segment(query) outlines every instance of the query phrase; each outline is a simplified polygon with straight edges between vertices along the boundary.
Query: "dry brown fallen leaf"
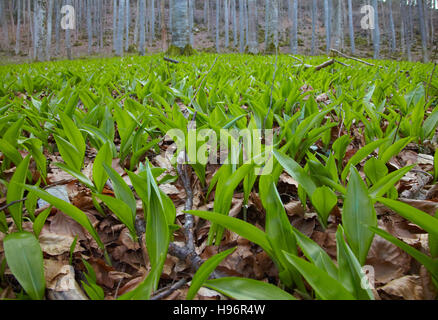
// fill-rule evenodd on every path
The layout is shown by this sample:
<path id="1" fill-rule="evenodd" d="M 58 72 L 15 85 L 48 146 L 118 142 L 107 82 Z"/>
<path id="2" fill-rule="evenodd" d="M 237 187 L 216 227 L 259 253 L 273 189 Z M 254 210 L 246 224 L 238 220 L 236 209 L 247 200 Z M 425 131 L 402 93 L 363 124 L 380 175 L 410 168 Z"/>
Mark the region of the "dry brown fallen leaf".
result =
<path id="1" fill-rule="evenodd" d="M 410 300 L 423 300 L 424 297 L 420 277 L 415 275 L 409 275 L 393 280 L 384 286 L 378 289 L 381 294 L 385 293 L 391 297 L 395 297 L 399 299 Z"/>
<path id="2" fill-rule="evenodd" d="M 399 248 L 381 237 L 376 235 L 372 243 L 367 260 L 367 264 L 373 266 L 375 270 L 375 277 L 376 283 L 385 284 L 395 279 L 402 277 L 410 268 L 411 257 Z"/>

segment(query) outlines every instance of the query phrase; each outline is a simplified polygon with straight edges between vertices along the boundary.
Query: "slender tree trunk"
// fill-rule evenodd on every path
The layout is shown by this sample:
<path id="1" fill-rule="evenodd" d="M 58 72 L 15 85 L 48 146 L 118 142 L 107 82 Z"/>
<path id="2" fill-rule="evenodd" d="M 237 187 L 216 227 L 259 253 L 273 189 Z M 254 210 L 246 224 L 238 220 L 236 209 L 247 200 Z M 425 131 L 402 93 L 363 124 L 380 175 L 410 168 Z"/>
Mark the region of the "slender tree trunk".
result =
<path id="1" fill-rule="evenodd" d="M 88 55 L 90 55 L 92 51 L 93 38 L 92 27 L 92 5 L 91 0 L 87 0 L 87 13 L 86 11 L 87 17 L 87 28 L 88 46 Z"/>
<path id="2" fill-rule="evenodd" d="M 324 5 L 325 19 L 326 39 L 326 52 L 328 55 L 330 51 L 331 41 L 331 18 L 330 13 L 329 0 L 324 0 Z"/>
<path id="3" fill-rule="evenodd" d="M 268 38 L 266 50 L 269 52 L 275 52 L 278 48 L 278 40 L 279 40 L 278 36 L 279 14 L 279 4 L 278 0 L 269 0 L 268 2 L 267 0 L 268 7 L 267 12 L 268 10 Z"/>
<path id="4" fill-rule="evenodd" d="M 254 54 L 258 54 L 259 49 L 258 51 L 257 29 L 257 20 L 256 15 L 257 1 L 255 0 L 248 0 L 248 15 L 249 29 L 248 36 L 249 34 L 248 45 L 248 52 Z"/>
<path id="5" fill-rule="evenodd" d="M 377 0 L 373 0 L 373 5 L 375 12 L 375 16 L 374 21 L 375 25 L 374 32 L 374 38 L 373 43 L 374 41 L 374 59 L 378 59 L 380 56 L 380 29 L 379 25 L 378 6 L 378 2 Z"/>
<path id="6" fill-rule="evenodd" d="M 150 8 L 149 6 L 150 14 L 150 30 L 151 42 L 155 40 L 155 4 L 154 0 L 151 0 L 150 3 Z"/>
<path id="7" fill-rule="evenodd" d="M 317 16 L 318 15 L 317 6 L 318 5 L 317 0 L 312 0 L 312 38 L 311 51 L 311 55 L 315 55 L 316 53 L 317 40 L 316 33 L 316 29 L 318 21 Z"/>
<path id="8" fill-rule="evenodd" d="M 409 17 L 409 13 L 408 11 L 409 9 L 407 4 L 403 2 L 400 3 L 401 7 L 402 15 L 404 30 L 406 32 L 404 32 L 406 40 L 406 49 L 409 62 L 410 61 L 412 61 L 412 54 L 411 49 L 412 45 L 411 34 L 409 26 L 410 21 Z"/>
<path id="9" fill-rule="evenodd" d="M 72 58 L 71 41 L 71 32 L 69 28 L 68 27 L 65 31 L 65 43 L 67 56 L 70 61 Z M 67 5 L 71 5 L 71 0 L 66 0 L 65 3 Z"/>
<path id="10" fill-rule="evenodd" d="M 351 51 L 354 56 L 356 51 L 355 46 L 355 39 L 354 28 L 353 15 L 353 11 L 352 0 L 348 0 L 348 15 L 349 25 L 350 43 Z"/>
<path id="11" fill-rule="evenodd" d="M 45 49 L 47 34 L 46 30 L 47 26 L 47 11 L 46 7 L 47 3 L 43 0 L 35 0 L 35 30 L 37 30 L 35 40 L 36 54 L 35 58 L 40 61 L 44 61 L 46 58 L 45 53 Z"/>
<path id="12" fill-rule="evenodd" d="M 225 47 L 228 48 L 229 46 L 229 8 L 228 3 L 229 5 L 229 0 L 224 0 L 224 19 L 225 43 Z"/>
<path id="13" fill-rule="evenodd" d="M 245 48 L 245 42 L 244 23 L 244 13 L 243 9 L 244 5 L 244 1 L 243 0 L 239 0 L 239 52 L 242 53 L 244 52 Z"/>
<path id="14" fill-rule="evenodd" d="M 9 48 L 9 34 L 6 16 L 6 0 L 0 0 L 0 14 L 1 26 L 3 30 L 4 47 L 7 48 Z"/>
<path id="15" fill-rule="evenodd" d="M 146 5 L 145 0 L 139 0 L 139 54 L 143 56 L 144 55 L 145 55 L 145 39 L 146 33 L 145 35 L 146 30 L 145 15 L 146 17 L 145 7 Z"/>
<path id="16" fill-rule="evenodd" d="M 59 1 L 55 1 L 54 5 L 55 11 L 55 54 L 57 57 L 60 53 L 60 41 L 61 43 L 60 28 L 61 14 L 60 12 L 61 8 L 61 4 Z"/>
<path id="17" fill-rule="evenodd" d="M 173 20 L 172 41 L 172 45 L 178 48 L 183 49 L 188 45 L 190 40 L 188 31 L 189 29 L 187 0 L 173 0 Z"/>
<path id="18" fill-rule="evenodd" d="M 236 0 L 231 0 L 231 5 L 233 29 L 233 43 L 234 47 L 237 47 L 238 43 L 238 34 L 237 29 L 238 31 L 237 24 L 237 17 L 236 10 L 237 12 L 236 5 Z M 256 22 L 257 24 L 257 19 Z"/>
<path id="19" fill-rule="evenodd" d="M 298 52 L 298 0 L 291 0 L 292 2 L 290 5 L 292 9 L 291 12 L 291 16 L 290 14 L 289 20 L 291 23 L 291 27 L 290 32 L 291 36 L 290 41 L 291 50 L 292 54 L 297 54 Z"/>
<path id="20" fill-rule="evenodd" d="M 113 48 L 117 53 L 117 29 L 118 31 L 117 25 L 118 9 L 118 5 L 117 0 L 113 0 L 113 29 L 112 27 L 113 35 Z"/>
<path id="21" fill-rule="evenodd" d="M 138 44 L 138 40 L 139 18 L 139 4 L 140 0 L 137 0 L 136 4 L 135 21 L 134 32 L 134 36 L 133 41 L 136 46 Z"/>
<path id="22" fill-rule="evenodd" d="M 124 45 L 123 47 L 124 29 L 125 23 L 124 19 L 125 15 L 125 0 L 120 0 L 119 5 L 118 21 L 117 30 L 117 38 L 116 55 L 121 56 L 123 55 L 123 51 Z"/>
<path id="23" fill-rule="evenodd" d="M 52 22 L 53 8 L 53 4 L 54 6 L 53 0 L 49 0 L 48 6 L 47 17 L 47 32 L 46 51 L 45 53 L 48 61 L 51 57 L 51 50 L 52 30 Z"/>
<path id="24" fill-rule="evenodd" d="M 218 0 L 216 0 L 216 50 L 219 54 L 220 50 L 220 1 Z"/>
<path id="25" fill-rule="evenodd" d="M 16 41 L 15 50 L 15 54 L 18 55 L 20 51 L 21 30 L 21 6 L 22 0 L 18 0 L 17 7 L 17 18 L 16 37 Z"/>
<path id="26" fill-rule="evenodd" d="M 391 52 L 394 53 L 396 49 L 396 38 L 394 20 L 393 15 L 392 0 L 388 0 L 389 12 L 389 22 L 391 38 Z"/>
<path id="27" fill-rule="evenodd" d="M 171 33 L 173 29 L 173 12 L 172 14 L 173 10 L 173 0 L 169 0 L 169 25 L 168 27 L 170 31 Z"/>
<path id="28" fill-rule="evenodd" d="M 248 11 L 248 8 L 247 3 L 248 5 L 248 0 L 244 0 L 244 14 L 245 32 L 245 46 L 248 46 L 249 44 L 249 34 L 248 36 L 249 30 Z"/>
<path id="29" fill-rule="evenodd" d="M 161 18 L 160 22 L 161 30 L 161 34 L 162 50 L 165 51 L 167 50 L 167 33 L 165 21 L 165 4 L 164 0 L 161 0 L 160 3 L 160 13 L 161 11 L 160 18 Z"/>
<path id="30" fill-rule="evenodd" d="M 429 61 L 427 45 L 427 34 L 425 24 L 425 18 L 424 11 L 423 0 L 417 0 L 417 5 L 418 13 L 420 28 L 421 37 L 423 53 L 423 60 L 426 64 Z"/>
<path id="31" fill-rule="evenodd" d="M 130 44 L 129 37 L 130 19 L 130 0 L 126 0 L 125 7 L 125 51 L 127 52 L 129 48 L 129 42 Z"/>
<path id="32" fill-rule="evenodd" d="M 194 0 L 188 0 L 189 20 L 189 37 L 190 45 L 193 46 L 194 42 L 193 34 L 194 20 Z"/>

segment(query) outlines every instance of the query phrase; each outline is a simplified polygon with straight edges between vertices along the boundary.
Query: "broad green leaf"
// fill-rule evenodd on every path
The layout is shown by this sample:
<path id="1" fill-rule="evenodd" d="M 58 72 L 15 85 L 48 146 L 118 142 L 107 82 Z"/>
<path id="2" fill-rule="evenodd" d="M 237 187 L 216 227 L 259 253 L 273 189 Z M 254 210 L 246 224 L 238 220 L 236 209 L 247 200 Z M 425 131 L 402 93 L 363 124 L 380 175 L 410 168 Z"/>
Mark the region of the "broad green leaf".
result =
<path id="1" fill-rule="evenodd" d="M 79 153 L 82 157 L 85 153 L 86 147 L 84 139 L 80 131 L 71 118 L 66 115 L 62 113 L 59 114 L 61 122 L 64 132 L 70 143 L 74 145 L 79 152 Z"/>
<path id="2" fill-rule="evenodd" d="M 16 170 L 9 183 L 7 191 L 6 202 L 9 204 L 14 201 L 23 200 L 24 190 L 23 186 L 26 181 L 26 177 L 28 169 L 30 158 L 29 154 L 16 168 Z M 17 203 L 10 206 L 9 210 L 18 230 L 22 231 L 22 214 L 23 202 L 21 201 Z"/>
<path id="3" fill-rule="evenodd" d="M 323 226 L 327 227 L 328 218 L 331 212 L 337 203 L 337 197 L 335 193 L 331 189 L 326 186 L 323 186 L 316 189 L 312 195 L 311 198 L 312 203 L 318 213 L 319 219 Z"/>
<path id="4" fill-rule="evenodd" d="M 364 171 L 371 184 L 374 184 L 383 177 L 387 177 L 388 169 L 383 161 L 378 159 L 374 157 L 372 157 L 365 163 L 364 167 Z"/>
<path id="5" fill-rule="evenodd" d="M 202 264 L 195 274 L 192 279 L 190 287 L 186 297 L 187 300 L 192 300 L 205 281 L 207 280 L 210 275 L 223 260 L 229 255 L 234 252 L 236 248 L 232 248 L 218 254 L 217 254 L 210 258 Z"/>
<path id="6" fill-rule="evenodd" d="M 238 219 L 218 213 L 205 211 L 196 211 L 192 210 L 186 212 L 188 213 L 221 225 L 226 228 L 236 233 L 250 241 L 258 245 L 264 249 L 268 254 L 268 255 L 272 255 L 272 249 L 270 244 L 265 233 L 253 225 Z"/>
<path id="7" fill-rule="evenodd" d="M 135 227 L 135 217 L 132 215 L 131 210 L 127 204 L 123 200 L 119 199 L 109 196 L 101 194 L 95 194 L 95 196 L 101 199 L 109 208 L 123 224 L 125 224 L 129 230 L 133 241 L 137 241 L 137 237 Z"/>
<path id="8" fill-rule="evenodd" d="M 298 244 L 306 258 L 316 266 L 321 269 L 326 271 L 332 278 L 337 279 L 338 273 L 338 269 L 330 257 L 318 244 L 295 228 L 293 228 L 296 239 Z"/>
<path id="9" fill-rule="evenodd" d="M 33 230 L 36 237 L 38 238 L 42 229 L 43 228 L 47 218 L 49 215 L 51 211 L 52 207 L 50 205 L 50 207 L 44 210 L 36 217 L 34 222 L 33 225 Z"/>
<path id="10" fill-rule="evenodd" d="M 29 191 L 34 192 L 36 195 L 52 205 L 61 211 L 65 214 L 69 216 L 87 230 L 93 238 L 97 243 L 101 249 L 104 249 L 104 245 L 96 231 L 88 218 L 85 213 L 73 205 L 62 200 L 37 187 L 30 185 L 25 185 L 24 188 Z"/>
<path id="11" fill-rule="evenodd" d="M 35 300 L 40 300 L 44 299 L 45 288 L 45 284 L 43 260 L 43 254 L 38 241 L 33 234 L 23 231 L 10 234 L 5 237 L 3 241 L 3 245 L 6 259 L 9 268 L 14 276 L 29 296 Z"/>
<path id="12" fill-rule="evenodd" d="M 97 155 L 94 161 L 92 170 L 93 174 L 93 180 L 95 185 L 98 192 L 101 193 L 104 187 L 106 182 L 108 179 L 108 175 L 103 166 L 103 162 L 110 168 L 112 161 L 112 153 L 108 142 L 102 146 Z"/>
<path id="13" fill-rule="evenodd" d="M 416 165 L 411 165 L 393 172 L 388 175 L 381 177 L 369 190 L 369 194 L 372 199 L 383 196 L 386 193 L 405 175 Z"/>
<path id="14" fill-rule="evenodd" d="M 337 251 L 337 260 L 338 264 L 339 272 L 338 280 L 352 293 L 359 300 L 374 300 L 374 296 L 370 288 L 366 289 L 362 287 L 363 285 L 362 280 L 366 276 L 362 269 L 360 264 L 356 257 L 345 241 L 344 236 L 344 231 L 341 225 L 339 225 L 336 235 Z"/>
<path id="15" fill-rule="evenodd" d="M 382 144 L 387 141 L 385 140 L 387 139 L 382 139 L 374 141 L 373 141 L 357 151 L 351 159 L 350 159 L 342 172 L 341 177 L 344 182 L 346 178 L 351 167 L 356 165 L 369 155 Z"/>
<path id="16" fill-rule="evenodd" d="M 351 170 L 350 178 L 347 187 L 347 193 L 345 197 L 342 214 L 342 223 L 345 229 L 346 236 L 349 244 L 362 266 L 364 264 L 374 235 L 369 229 L 368 226 L 377 226 L 377 219 L 373 203 L 368 194 L 368 190 L 365 184 L 362 180 L 357 170 L 353 167 Z"/>
<path id="17" fill-rule="evenodd" d="M 295 297 L 283 290 L 271 284 L 251 279 L 232 277 L 223 277 L 225 278 L 214 279 L 206 281 L 205 286 L 221 293 L 231 298 L 238 300 L 296 300 Z"/>
<path id="18" fill-rule="evenodd" d="M 354 296 L 339 282 L 330 276 L 328 273 L 312 264 L 298 257 L 285 252 L 284 253 L 286 258 L 303 276 L 310 285 L 315 291 L 322 300 L 355 300 Z"/>
<path id="19" fill-rule="evenodd" d="M 118 173 L 104 162 L 102 164 L 111 181 L 113 184 L 114 192 L 117 198 L 123 201 L 127 204 L 131 211 L 133 218 L 135 218 L 136 212 L 136 202 L 133 194 L 131 190 L 127 184 Z"/>
<path id="20" fill-rule="evenodd" d="M 77 179 L 80 182 L 92 190 L 96 189 L 95 188 L 93 182 L 81 172 L 71 168 L 67 165 L 62 163 L 54 163 L 54 165 L 55 165 L 61 169 Z"/>
<path id="21" fill-rule="evenodd" d="M 274 154 L 276 158 L 289 175 L 299 183 L 310 197 L 316 189 L 316 185 L 315 184 L 310 177 L 300 165 L 291 158 L 283 154 L 276 150 L 274 150 Z"/>
<path id="22" fill-rule="evenodd" d="M 60 153 L 62 158 L 67 165 L 69 167 L 78 172 L 80 172 L 81 169 L 83 164 L 83 155 L 81 155 L 75 146 L 63 138 L 57 135 L 54 135 L 55 141 Z"/>
<path id="23" fill-rule="evenodd" d="M 434 235 L 438 237 L 438 219 L 422 211 L 400 201 L 383 198 L 377 198 L 376 200 L 389 208 L 393 210 L 406 219 L 416 224 L 429 233 Z"/>

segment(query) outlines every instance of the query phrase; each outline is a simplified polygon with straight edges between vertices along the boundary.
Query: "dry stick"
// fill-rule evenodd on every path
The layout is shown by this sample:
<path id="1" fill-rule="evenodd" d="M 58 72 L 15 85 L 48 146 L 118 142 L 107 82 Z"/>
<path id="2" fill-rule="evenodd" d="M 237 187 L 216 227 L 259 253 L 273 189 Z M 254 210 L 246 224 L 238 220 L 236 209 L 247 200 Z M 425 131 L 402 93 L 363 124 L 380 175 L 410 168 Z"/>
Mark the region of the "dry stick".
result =
<path id="1" fill-rule="evenodd" d="M 358 62 L 360 62 L 369 66 L 375 66 L 375 64 L 370 63 L 360 59 L 353 57 L 347 55 L 335 49 L 331 48 L 330 50 L 335 53 L 338 54 L 343 57 L 349 59 L 354 60 Z"/>
<path id="2" fill-rule="evenodd" d="M 173 64 L 178 64 L 181 62 L 164 56 L 163 59 L 168 62 L 175 63 Z"/>
<path id="3" fill-rule="evenodd" d="M 187 283 L 187 280 L 184 278 L 182 278 L 164 291 L 158 293 L 150 298 L 150 300 L 159 300 L 167 297 L 175 291 L 182 287 L 183 286 Z"/>
<path id="4" fill-rule="evenodd" d="M 335 59 L 331 59 L 317 66 L 316 65 L 314 71 L 318 71 L 329 66 L 333 65 L 335 63 Z"/>

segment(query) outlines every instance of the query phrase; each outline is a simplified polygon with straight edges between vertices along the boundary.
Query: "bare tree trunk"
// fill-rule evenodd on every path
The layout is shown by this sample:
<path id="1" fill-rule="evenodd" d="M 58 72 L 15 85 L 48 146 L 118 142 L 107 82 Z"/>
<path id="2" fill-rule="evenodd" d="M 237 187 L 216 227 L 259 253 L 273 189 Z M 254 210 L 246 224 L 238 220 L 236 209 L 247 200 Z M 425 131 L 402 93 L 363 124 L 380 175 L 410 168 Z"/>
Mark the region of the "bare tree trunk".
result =
<path id="1" fill-rule="evenodd" d="M 129 47 L 129 42 L 130 44 L 129 37 L 130 18 L 130 0 L 124 0 L 126 1 L 125 6 L 125 33 L 125 51 L 128 51 Z"/>
<path id="2" fill-rule="evenodd" d="M 238 43 L 238 34 L 237 29 L 238 31 L 237 24 L 237 17 L 236 10 L 237 12 L 236 5 L 236 0 L 231 0 L 232 22 L 233 20 L 233 43 L 234 47 L 237 47 Z M 256 22 L 257 24 L 257 19 Z"/>
<path id="3" fill-rule="evenodd" d="M 423 0 L 417 0 L 418 18 L 419 16 L 420 29 L 422 45 L 423 55 L 423 60 L 426 64 L 429 61 L 427 45 L 427 34 L 425 24 L 425 18 L 424 11 Z"/>
<path id="4" fill-rule="evenodd" d="M 245 40 L 245 45 L 248 46 L 249 42 L 249 36 L 248 34 L 249 30 L 248 13 L 248 9 L 247 4 L 248 0 L 244 0 L 244 19 L 246 35 Z"/>
<path id="5" fill-rule="evenodd" d="M 163 51 L 167 50 L 167 33 L 165 21 L 165 5 L 164 0 L 161 0 L 160 4 L 160 8 L 161 16 L 160 14 L 161 20 L 160 24 L 161 26 L 161 33 L 162 49 Z"/>
<path id="6" fill-rule="evenodd" d="M 393 16 L 392 0 L 388 0 L 389 12 L 389 22 L 391 38 L 391 52 L 394 53 L 396 49 L 396 38 L 394 21 Z"/>
<path id="7" fill-rule="evenodd" d="M 16 41 L 15 50 L 15 54 L 18 55 L 20 51 L 21 30 L 21 6 L 22 0 L 18 0 L 17 13 L 17 18 L 16 37 Z"/>
<path id="8" fill-rule="evenodd" d="M 216 0 L 216 50 L 219 54 L 220 50 L 220 1 L 218 0 Z"/>
<path id="9" fill-rule="evenodd" d="M 329 1 L 328 0 L 324 0 L 324 5 L 325 19 L 326 39 L 326 52 L 328 55 L 330 51 L 331 41 L 331 17 L 330 12 Z"/>
<path id="10" fill-rule="evenodd" d="M 52 30 L 52 25 L 53 5 L 53 0 L 49 0 L 48 6 L 47 19 L 47 33 L 46 50 L 46 54 L 47 60 L 50 60 L 51 56 L 51 50 Z"/>
<path id="11" fill-rule="evenodd" d="M 0 14 L 1 26 L 3 30 L 4 48 L 9 48 L 9 35 L 7 22 L 6 15 L 6 0 L 0 0 Z"/>
<path id="12" fill-rule="evenodd" d="M 243 0 L 239 0 L 239 52 L 242 53 L 244 52 L 245 48 L 245 42 L 244 23 L 244 13 L 243 9 L 244 5 L 244 1 Z"/>
<path id="13" fill-rule="evenodd" d="M 60 5 L 62 4 L 58 1 L 55 1 L 54 5 L 55 11 L 55 54 L 57 57 L 60 53 L 60 26 L 61 16 L 60 9 L 61 11 Z"/>
<path id="14" fill-rule="evenodd" d="M 117 51 L 117 23 L 118 9 L 117 0 L 113 0 L 113 29 L 112 27 L 113 35 L 113 47 L 114 51 Z"/>
<path id="15" fill-rule="evenodd" d="M 143 56 L 144 55 L 145 55 L 145 39 L 146 33 L 145 35 L 146 30 L 146 26 L 145 17 L 146 16 L 145 7 L 146 5 L 145 0 L 139 0 L 139 54 Z"/>
<path id="16" fill-rule="evenodd" d="M 139 4 L 140 0 L 137 0 L 136 5 L 135 19 L 134 34 L 134 38 L 133 40 L 135 45 L 139 44 L 138 43 L 138 38 L 139 20 Z"/>
<path id="17" fill-rule="evenodd" d="M 278 44 L 279 36 L 278 38 L 279 12 L 279 4 L 278 0 L 267 0 L 268 9 L 267 7 L 268 17 L 268 23 L 267 27 L 268 29 L 268 40 L 266 44 L 266 50 L 269 52 L 275 52 L 278 48 Z"/>
<path id="18" fill-rule="evenodd" d="M 70 33 L 71 33 L 69 28 L 68 27 L 65 31 L 65 43 L 67 55 L 68 59 L 71 60 L 72 58 L 71 41 L 71 37 Z M 65 3 L 67 5 L 71 5 L 71 0 L 66 0 Z"/>
<path id="19" fill-rule="evenodd" d="M 193 15 L 194 9 L 194 0 L 188 0 L 189 21 L 189 37 L 190 45 L 192 45 L 193 47 L 194 41 L 193 36 L 194 18 L 194 13 Z"/>
<path id="20" fill-rule="evenodd" d="M 229 8 L 228 3 L 229 5 L 229 0 L 224 0 L 224 20 L 225 38 L 225 47 L 228 48 L 229 46 Z"/>
<path id="21" fill-rule="evenodd" d="M 123 47 L 124 29 L 125 23 L 124 19 L 125 15 L 125 0 L 120 0 L 118 11 L 119 9 L 118 17 L 117 34 L 117 38 L 116 55 L 121 56 L 123 55 L 123 51 L 124 45 Z"/>
<path id="22" fill-rule="evenodd" d="M 374 45 L 374 59 L 378 59 L 380 56 L 380 29 L 379 25 L 378 6 L 378 2 L 377 0 L 373 0 L 373 5 L 375 12 L 375 16 L 374 23 L 375 21 L 374 36 L 374 41 L 373 39 Z"/>
<path id="23" fill-rule="evenodd" d="M 91 0 L 87 0 L 87 13 L 86 11 L 87 17 L 87 26 L 88 44 L 88 53 L 90 56 L 92 49 L 93 40 L 92 25 L 92 5 Z"/>
<path id="24" fill-rule="evenodd" d="M 172 8 L 173 16 L 172 44 L 174 46 L 181 49 L 185 48 L 189 43 L 190 40 L 188 30 L 189 32 L 188 11 L 187 0 L 173 0 L 173 10 Z"/>
<path id="25" fill-rule="evenodd" d="M 349 25 L 350 43 L 351 51 L 354 56 L 356 51 L 355 46 L 354 24 L 353 19 L 353 11 L 352 0 L 348 0 L 348 11 Z"/>
<path id="26" fill-rule="evenodd" d="M 311 51 L 311 55 L 315 55 L 316 53 L 317 40 L 316 33 L 316 29 L 318 21 L 317 16 L 318 15 L 317 8 L 317 0 L 312 0 L 312 38 Z"/>
<path id="27" fill-rule="evenodd" d="M 150 30 L 151 42 L 155 40 L 155 4 L 154 0 L 151 0 L 150 3 L 150 8 L 149 6 L 150 14 L 150 21 L 149 19 L 150 25 Z"/>
<path id="28" fill-rule="evenodd" d="M 256 15 L 257 1 L 255 0 L 248 0 L 248 13 L 249 29 L 248 36 L 249 34 L 248 45 L 248 52 L 254 54 L 258 54 L 258 50 L 257 29 L 257 20 Z"/>
<path id="29" fill-rule="evenodd" d="M 290 36 L 291 35 L 290 41 L 291 53 L 293 54 L 297 54 L 298 52 L 298 0 L 291 0 L 290 6 L 288 6 L 292 9 L 289 17 L 289 21 L 291 22 Z"/>

